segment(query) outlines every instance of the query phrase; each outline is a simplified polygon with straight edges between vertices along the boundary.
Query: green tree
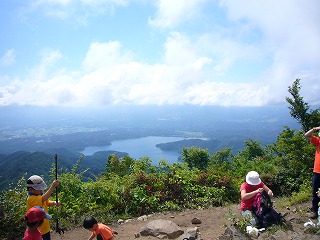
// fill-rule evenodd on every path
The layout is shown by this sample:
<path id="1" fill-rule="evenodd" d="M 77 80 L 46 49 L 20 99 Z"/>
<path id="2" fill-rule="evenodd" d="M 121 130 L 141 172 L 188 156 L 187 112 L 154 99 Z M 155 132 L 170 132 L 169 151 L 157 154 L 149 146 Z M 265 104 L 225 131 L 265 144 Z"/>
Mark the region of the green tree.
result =
<path id="1" fill-rule="evenodd" d="M 27 199 L 26 190 L 26 174 L 24 174 L 18 182 L 16 186 L 11 185 L 9 190 L 4 191 L 0 192 L 0 199 L 2 214 L 6 215 L 0 215 L 0 233 L 1 239 L 22 239 L 20 238 L 25 230 L 25 225 L 21 223 L 20 219 L 23 217 L 26 212 L 26 197 Z"/>
<path id="2" fill-rule="evenodd" d="M 121 176 L 130 175 L 133 171 L 134 164 L 135 160 L 129 156 L 127 155 L 122 158 L 120 158 L 114 154 L 113 154 L 108 157 L 108 160 L 106 164 L 106 168 L 105 169 L 107 174 L 115 174 Z"/>
<path id="3" fill-rule="evenodd" d="M 302 131 L 300 130 L 291 130 L 290 128 L 286 127 L 284 131 L 278 136 L 277 140 L 271 147 L 274 153 L 274 164 L 278 169 L 278 173 L 276 177 L 275 177 L 279 192 L 287 194 L 292 194 L 292 192 L 297 192 L 302 184 L 307 181 L 310 181 L 312 173 L 313 166 L 314 152 L 315 150 L 313 145 L 309 144 L 306 140 Z"/>
<path id="4" fill-rule="evenodd" d="M 291 116 L 298 121 L 298 122 L 301 126 L 304 132 L 305 132 L 315 126 L 318 126 L 320 121 L 320 113 L 319 109 L 314 110 L 310 110 L 310 108 L 309 104 L 305 102 L 303 98 L 300 94 L 300 88 L 301 90 L 300 81 L 301 79 L 297 78 L 293 83 L 291 87 L 289 85 L 288 92 L 291 94 L 292 98 L 288 97 L 286 97 L 286 101 L 291 105 L 289 107 Z"/>
<path id="5" fill-rule="evenodd" d="M 275 168 L 272 164 L 272 160 L 273 158 L 272 153 L 266 146 L 265 148 L 261 147 L 260 142 L 251 139 L 251 140 L 245 142 L 245 149 L 241 151 L 236 155 L 233 158 L 230 164 L 230 168 L 234 177 L 244 178 L 248 172 L 253 170 L 258 172 L 260 175 L 265 173 L 268 174 L 273 174 L 276 172 Z"/>
<path id="6" fill-rule="evenodd" d="M 230 164 L 234 156 L 233 155 L 231 151 L 232 151 L 232 148 L 228 147 L 230 148 L 224 148 L 212 154 L 211 158 L 210 156 L 209 169 L 219 169 L 222 171 L 226 171 L 230 170 Z"/>
<path id="7" fill-rule="evenodd" d="M 192 147 L 188 148 L 183 148 L 182 151 L 182 158 L 183 162 L 187 163 L 190 169 L 195 168 L 202 170 L 206 169 L 208 167 L 208 163 L 210 159 L 210 154 L 208 150 L 206 149 L 202 149 L 195 147 Z"/>
<path id="8" fill-rule="evenodd" d="M 156 167 L 152 165 L 152 160 L 148 157 L 142 157 L 139 159 L 134 161 L 133 173 L 140 173 L 138 172 L 143 171 L 147 173 L 152 173 L 156 172 Z"/>
<path id="9" fill-rule="evenodd" d="M 265 150 L 261 147 L 261 145 L 259 141 L 256 141 L 252 139 L 249 140 L 244 142 L 245 146 L 245 148 L 244 150 L 239 152 L 238 156 L 243 157 L 248 160 L 251 161 L 258 157 L 263 157 L 267 154 L 265 154 Z"/>

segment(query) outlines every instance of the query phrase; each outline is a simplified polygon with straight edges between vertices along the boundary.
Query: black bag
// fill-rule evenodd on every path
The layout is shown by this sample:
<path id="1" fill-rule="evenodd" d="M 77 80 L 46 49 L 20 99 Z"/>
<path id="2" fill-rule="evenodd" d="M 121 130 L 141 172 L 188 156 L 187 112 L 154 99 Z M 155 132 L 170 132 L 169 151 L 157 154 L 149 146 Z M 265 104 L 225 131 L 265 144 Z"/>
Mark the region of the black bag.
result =
<path id="1" fill-rule="evenodd" d="M 281 225 L 282 224 L 286 221 L 283 216 L 279 213 L 273 208 L 273 204 L 269 196 L 264 190 L 263 193 L 258 193 L 255 197 L 255 198 L 252 209 L 253 213 L 254 213 L 257 224 L 257 227 L 267 227 L 272 225 L 275 224 Z"/>

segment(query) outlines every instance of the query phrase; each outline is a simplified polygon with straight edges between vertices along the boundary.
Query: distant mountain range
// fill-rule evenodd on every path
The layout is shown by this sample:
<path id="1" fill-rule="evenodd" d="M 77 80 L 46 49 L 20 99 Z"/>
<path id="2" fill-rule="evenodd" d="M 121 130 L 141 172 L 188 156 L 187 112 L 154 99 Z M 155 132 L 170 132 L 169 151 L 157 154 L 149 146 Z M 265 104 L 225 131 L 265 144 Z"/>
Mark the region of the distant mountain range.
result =
<path id="1" fill-rule="evenodd" d="M 18 151 L 43 151 L 54 148 L 64 148 L 79 151 L 89 145 L 107 145 L 116 140 L 149 136 L 163 136 L 204 137 L 212 140 L 216 139 L 223 140 L 234 138 L 241 140 L 251 138 L 267 143 L 275 140 L 277 135 L 282 131 L 284 126 L 299 128 L 298 124 L 292 119 L 286 106 L 268 107 L 244 107 L 240 108 L 230 107 L 194 106 L 118 106 L 102 108 L 72 108 L 16 106 L 0 107 L 0 153 L 8 154 Z"/>
<path id="2" fill-rule="evenodd" d="M 49 170 L 52 166 L 54 153 L 58 153 L 60 166 L 66 169 L 70 169 L 80 157 L 80 151 L 89 146 L 97 146 L 110 145 L 112 141 L 149 136 L 171 136 L 204 138 L 207 140 L 185 140 L 173 143 L 158 144 L 161 149 L 181 152 L 182 147 L 198 146 L 202 148 L 206 148 L 212 153 L 224 147 L 231 147 L 235 153 L 243 148 L 244 141 L 250 139 L 258 140 L 263 145 L 274 142 L 285 126 L 292 128 L 299 128 L 298 124 L 292 119 L 286 106 L 268 107 L 261 107 L 231 108 L 207 106 L 118 106 L 102 108 L 72 108 L 17 106 L 0 107 L 0 189 L 5 188 L 8 184 L 16 182 L 23 174 L 41 174 L 48 178 Z M 81 165 L 81 169 L 91 168 L 87 176 L 104 171 L 107 158 L 113 151 L 99 152 L 91 156 L 85 156 Z M 121 157 L 126 153 L 116 152 Z"/>
<path id="3" fill-rule="evenodd" d="M 50 169 L 55 170 L 55 162 L 54 155 L 58 153 L 58 158 L 57 162 L 59 171 L 63 171 L 70 170 L 80 158 L 81 154 L 74 152 L 67 151 L 66 149 L 51 149 L 46 152 L 35 152 L 19 151 L 8 155 L 0 154 L 0 190 L 8 189 L 12 184 L 15 185 L 21 177 L 25 176 L 26 179 L 33 175 L 39 175 L 44 178 L 48 186 L 52 183 L 47 181 L 50 177 Z M 89 169 L 84 175 L 85 178 L 93 176 L 105 171 L 108 156 L 111 154 L 115 154 L 120 157 L 127 155 L 124 153 L 109 151 L 102 152 L 98 152 L 90 156 L 83 156 L 82 160 L 79 166 L 79 171 L 83 171 Z"/>

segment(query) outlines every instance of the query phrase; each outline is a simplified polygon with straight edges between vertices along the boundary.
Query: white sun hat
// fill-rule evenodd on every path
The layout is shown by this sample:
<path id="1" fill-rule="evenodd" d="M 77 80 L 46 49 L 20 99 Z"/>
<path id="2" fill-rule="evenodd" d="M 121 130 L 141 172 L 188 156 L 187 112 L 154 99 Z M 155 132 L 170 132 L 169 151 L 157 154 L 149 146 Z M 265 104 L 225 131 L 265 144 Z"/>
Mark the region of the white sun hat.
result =
<path id="1" fill-rule="evenodd" d="M 255 171 L 250 171 L 246 176 L 246 182 L 251 185 L 259 185 L 261 182 L 261 180 L 258 173 Z"/>

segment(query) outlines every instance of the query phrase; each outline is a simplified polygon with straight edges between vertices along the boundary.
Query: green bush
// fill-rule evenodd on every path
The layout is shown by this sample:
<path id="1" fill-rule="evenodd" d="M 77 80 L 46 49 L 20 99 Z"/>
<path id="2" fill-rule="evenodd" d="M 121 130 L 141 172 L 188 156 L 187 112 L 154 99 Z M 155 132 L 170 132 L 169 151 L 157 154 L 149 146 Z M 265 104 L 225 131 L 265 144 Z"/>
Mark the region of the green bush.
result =
<path id="1" fill-rule="evenodd" d="M 0 197 L 1 207 L 3 207 L 3 211 L 4 215 L 0 217 L 0 224 L 1 226 L 0 231 L 0 235 L 4 238 L 11 239 L 15 239 L 21 237 L 26 229 L 26 225 L 22 222 L 21 223 L 21 218 L 25 215 L 27 207 L 26 205 L 27 195 L 25 175 L 21 177 L 16 186 L 12 186 L 9 190 L 1 192 Z"/>

